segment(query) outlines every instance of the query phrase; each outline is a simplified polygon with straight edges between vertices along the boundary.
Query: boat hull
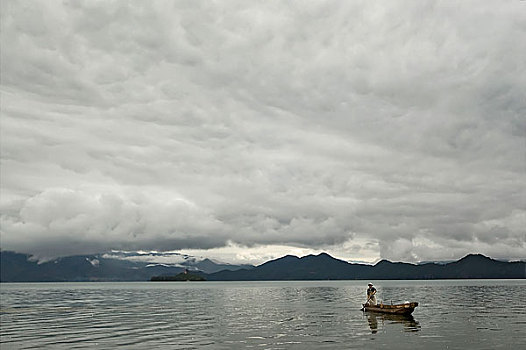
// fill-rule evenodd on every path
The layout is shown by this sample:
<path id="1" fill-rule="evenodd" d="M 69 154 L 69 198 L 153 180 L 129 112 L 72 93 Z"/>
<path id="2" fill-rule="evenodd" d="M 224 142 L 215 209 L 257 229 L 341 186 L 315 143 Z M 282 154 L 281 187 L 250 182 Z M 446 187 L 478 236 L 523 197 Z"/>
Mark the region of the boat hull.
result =
<path id="1" fill-rule="evenodd" d="M 387 305 L 383 304 L 373 305 L 364 305 L 364 311 L 373 312 L 392 314 L 401 315 L 407 315 L 411 314 L 418 305 L 418 302 L 412 302 L 410 303 L 399 304 L 393 305 Z"/>

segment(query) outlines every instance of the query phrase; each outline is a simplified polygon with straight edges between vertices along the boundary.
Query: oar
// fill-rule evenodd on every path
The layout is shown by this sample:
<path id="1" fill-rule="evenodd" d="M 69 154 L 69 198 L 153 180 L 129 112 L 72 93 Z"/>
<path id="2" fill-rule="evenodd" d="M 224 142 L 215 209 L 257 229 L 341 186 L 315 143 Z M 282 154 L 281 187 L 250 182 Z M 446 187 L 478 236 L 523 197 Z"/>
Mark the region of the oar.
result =
<path id="1" fill-rule="evenodd" d="M 361 310 L 362 311 L 366 310 L 365 309 L 365 305 L 367 305 L 367 304 L 370 300 L 372 297 L 373 296 L 376 294 L 376 291 L 372 293 L 367 300 L 365 304 L 363 304 L 363 306 Z"/>

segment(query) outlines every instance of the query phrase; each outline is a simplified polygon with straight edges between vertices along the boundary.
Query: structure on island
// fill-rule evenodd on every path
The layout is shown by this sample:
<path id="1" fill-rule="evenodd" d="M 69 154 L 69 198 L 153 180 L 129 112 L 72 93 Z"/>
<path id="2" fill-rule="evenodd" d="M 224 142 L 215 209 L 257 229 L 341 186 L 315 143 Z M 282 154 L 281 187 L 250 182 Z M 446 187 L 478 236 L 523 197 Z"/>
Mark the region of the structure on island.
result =
<path id="1" fill-rule="evenodd" d="M 190 273 L 185 268 L 184 272 L 178 274 L 174 276 L 170 275 L 153 276 L 150 280 L 153 281 L 205 281 L 207 280 L 203 277 L 199 275 Z"/>

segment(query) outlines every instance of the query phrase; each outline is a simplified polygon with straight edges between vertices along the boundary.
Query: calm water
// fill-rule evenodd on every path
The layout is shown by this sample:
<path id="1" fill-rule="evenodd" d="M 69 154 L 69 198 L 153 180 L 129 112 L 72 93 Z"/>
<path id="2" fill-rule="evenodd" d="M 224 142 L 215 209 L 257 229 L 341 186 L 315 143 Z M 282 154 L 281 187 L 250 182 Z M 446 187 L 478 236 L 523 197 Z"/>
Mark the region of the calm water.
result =
<path id="1" fill-rule="evenodd" d="M 108 349 L 118 347 L 125 349 L 350 349 L 354 348 L 427 349 L 526 349 L 526 280 L 464 280 L 460 281 L 377 281 L 375 285 L 379 292 L 379 299 L 389 302 L 417 301 L 421 304 L 409 318 L 399 318 L 363 313 L 360 308 L 365 299 L 366 281 L 288 282 L 244 282 L 84 283 L 0 284 L 1 328 L 0 349 Z"/>

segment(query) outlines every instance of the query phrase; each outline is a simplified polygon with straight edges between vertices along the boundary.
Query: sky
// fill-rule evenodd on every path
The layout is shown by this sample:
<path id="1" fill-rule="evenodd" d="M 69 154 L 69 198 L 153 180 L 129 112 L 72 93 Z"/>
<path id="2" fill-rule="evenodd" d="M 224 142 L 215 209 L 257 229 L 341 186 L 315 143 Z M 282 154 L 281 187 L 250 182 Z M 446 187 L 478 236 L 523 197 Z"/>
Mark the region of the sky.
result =
<path id="1" fill-rule="evenodd" d="M 42 259 L 77 254 L 91 254 L 113 250 L 175 252 L 204 256 L 232 263 L 258 263 L 287 254 L 301 255 L 325 252 L 343 260 L 373 262 L 382 259 L 410 262 L 457 259 L 474 252 L 495 258 L 524 259 L 526 255 L 526 1 L 252 1 L 47 1 L 1 0 L 0 241 L 2 249 L 28 253 Z"/>

